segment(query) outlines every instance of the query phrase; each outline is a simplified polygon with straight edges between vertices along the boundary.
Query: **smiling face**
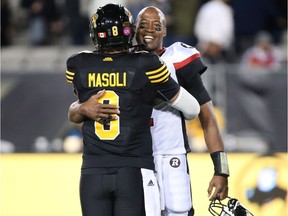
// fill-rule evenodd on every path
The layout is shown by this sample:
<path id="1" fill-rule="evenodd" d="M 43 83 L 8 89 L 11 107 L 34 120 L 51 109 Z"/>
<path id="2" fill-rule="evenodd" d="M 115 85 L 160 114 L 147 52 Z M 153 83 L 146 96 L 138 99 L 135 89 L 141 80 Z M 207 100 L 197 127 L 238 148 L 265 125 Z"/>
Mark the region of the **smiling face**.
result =
<path id="1" fill-rule="evenodd" d="M 166 22 L 164 14 L 158 9 L 154 7 L 146 7 L 140 11 L 137 17 L 136 24 L 136 39 L 139 45 L 140 44 L 145 44 L 144 50 L 148 51 L 149 52 L 158 53 L 162 48 L 163 43 L 163 39 L 166 35 Z"/>

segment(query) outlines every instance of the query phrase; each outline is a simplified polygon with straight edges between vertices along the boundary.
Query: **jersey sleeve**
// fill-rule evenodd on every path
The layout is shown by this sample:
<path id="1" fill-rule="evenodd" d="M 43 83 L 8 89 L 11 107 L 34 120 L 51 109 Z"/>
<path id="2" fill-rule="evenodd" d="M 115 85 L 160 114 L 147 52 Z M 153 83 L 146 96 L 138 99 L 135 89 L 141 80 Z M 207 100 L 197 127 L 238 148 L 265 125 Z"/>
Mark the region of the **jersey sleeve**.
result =
<path id="1" fill-rule="evenodd" d="M 211 100 L 210 96 L 204 85 L 200 76 L 207 70 L 207 66 L 202 61 L 200 52 L 195 48 L 186 44 L 178 42 L 178 43 L 173 44 L 173 56 L 177 56 L 174 63 L 174 67 L 176 71 L 176 74 L 179 84 L 187 90 L 191 94 L 195 97 L 199 104 L 201 105 Z"/>
<path id="2" fill-rule="evenodd" d="M 168 70 L 167 66 L 166 65 L 159 57 L 155 55 L 153 59 L 153 68 L 151 68 L 145 72 L 149 80 L 154 86 L 157 91 L 162 99 L 166 100 L 170 100 L 179 90 L 180 87 L 178 83 L 170 76 L 171 74 Z"/>
<path id="3" fill-rule="evenodd" d="M 200 74 L 196 74 L 193 78 L 194 79 L 190 80 L 189 85 L 186 85 L 186 86 L 179 84 L 183 87 L 191 94 L 195 97 L 199 104 L 202 105 L 211 100 L 211 98 L 209 94 L 202 81 Z"/>
<path id="4" fill-rule="evenodd" d="M 172 45 L 171 46 L 171 53 L 173 53 L 173 64 L 177 74 L 181 75 L 182 76 L 187 78 L 185 79 L 191 79 L 194 75 L 198 73 L 201 75 L 207 70 L 207 67 L 203 62 L 201 58 L 201 54 L 196 48 L 181 42 L 177 42 Z"/>
<path id="5" fill-rule="evenodd" d="M 170 74 L 166 65 L 163 61 L 159 66 L 152 70 L 146 71 L 146 74 L 151 83 L 157 85 L 157 84 L 161 84 L 167 82 L 169 80 Z"/>
<path id="6" fill-rule="evenodd" d="M 73 84 L 73 92 L 78 98 L 78 93 L 76 88 L 75 87 L 75 79 L 77 71 L 77 69 L 79 66 L 81 62 L 80 61 L 80 56 L 77 54 L 75 54 L 68 58 L 68 60 L 66 62 L 66 80 L 69 84 Z"/>
<path id="7" fill-rule="evenodd" d="M 72 84 L 74 80 L 75 75 L 77 71 L 77 67 L 79 67 L 80 62 L 79 58 L 79 54 L 75 54 L 68 58 L 68 60 L 66 62 L 66 80 L 67 82 Z"/>

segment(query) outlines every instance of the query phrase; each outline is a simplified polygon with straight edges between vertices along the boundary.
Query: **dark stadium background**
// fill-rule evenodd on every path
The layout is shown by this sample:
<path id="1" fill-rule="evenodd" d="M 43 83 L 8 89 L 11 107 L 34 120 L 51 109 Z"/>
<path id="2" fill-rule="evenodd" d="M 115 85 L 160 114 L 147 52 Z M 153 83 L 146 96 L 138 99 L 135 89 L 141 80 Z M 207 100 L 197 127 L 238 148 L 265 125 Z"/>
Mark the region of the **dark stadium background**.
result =
<path id="1" fill-rule="evenodd" d="M 19 5 L 26 0 L 1 0 L 1 126 L 0 161 L 0 216 L 52 216 L 79 216 L 81 211 L 78 191 L 81 162 L 81 148 L 77 147 L 81 141 L 79 126 L 71 123 L 67 119 L 68 106 L 76 99 L 72 92 L 72 86 L 65 81 L 66 59 L 73 53 L 93 49 L 93 45 L 89 37 L 87 20 L 89 14 L 97 4 L 108 3 L 103 0 L 43 0 L 47 3 L 55 3 L 56 8 L 49 7 L 45 14 L 49 20 L 54 20 L 53 31 L 46 40 L 37 45 L 29 43 L 28 29 L 30 25 L 28 9 Z M 268 215 L 287 216 L 287 190 L 288 168 L 287 145 L 287 0 L 229 0 L 237 16 L 237 32 L 248 30 L 247 38 L 243 38 L 246 45 L 253 45 L 256 32 L 267 29 L 273 36 L 275 44 L 282 50 L 285 58 L 279 69 L 262 73 L 244 73 L 240 63 L 244 50 L 239 47 L 241 40 L 236 40 L 227 62 L 208 65 L 208 70 L 202 77 L 219 112 L 220 124 L 226 149 L 228 153 L 229 166 L 231 175 L 229 179 L 229 195 L 238 199 L 256 216 L 264 216 Z M 134 16 L 146 5 L 155 4 L 165 11 L 168 19 L 177 23 L 168 27 L 168 33 L 163 45 L 169 45 L 178 39 L 192 45 L 196 44 L 192 26 L 199 7 L 209 0 L 126 0 L 132 12 Z M 190 138 L 193 151 L 188 156 L 192 185 L 193 201 L 196 211 L 196 216 L 209 216 L 208 207 L 207 186 L 214 170 L 202 135 Z M 260 199 L 249 196 L 255 192 L 263 178 L 271 190 L 260 193 Z M 71 136 L 78 139 L 70 139 L 72 147 L 64 149 L 64 141 Z M 277 7 L 277 14 L 271 13 L 272 7 L 265 7 L 266 3 Z M 262 197 L 269 197 L 271 202 L 261 205 Z M 286 192 L 286 199 L 280 195 L 284 193 L 273 193 L 276 191 Z M 193 126 L 190 131 L 199 133 L 199 129 Z M 268 173 L 277 175 L 264 176 Z M 116 3 L 125 0 L 115 0 Z"/>

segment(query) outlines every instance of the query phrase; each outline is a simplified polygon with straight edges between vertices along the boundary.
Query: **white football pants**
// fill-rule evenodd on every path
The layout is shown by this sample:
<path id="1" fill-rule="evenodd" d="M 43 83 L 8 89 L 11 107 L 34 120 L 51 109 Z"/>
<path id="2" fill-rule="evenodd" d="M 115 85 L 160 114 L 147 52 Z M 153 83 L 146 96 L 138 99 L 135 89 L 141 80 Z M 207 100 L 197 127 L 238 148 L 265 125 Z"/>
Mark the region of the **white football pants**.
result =
<path id="1" fill-rule="evenodd" d="M 187 216 L 189 211 L 192 207 L 191 188 L 190 181 L 190 177 L 187 172 L 187 162 L 186 155 L 154 155 L 155 166 L 157 173 L 156 174 L 159 186 L 162 216 Z"/>

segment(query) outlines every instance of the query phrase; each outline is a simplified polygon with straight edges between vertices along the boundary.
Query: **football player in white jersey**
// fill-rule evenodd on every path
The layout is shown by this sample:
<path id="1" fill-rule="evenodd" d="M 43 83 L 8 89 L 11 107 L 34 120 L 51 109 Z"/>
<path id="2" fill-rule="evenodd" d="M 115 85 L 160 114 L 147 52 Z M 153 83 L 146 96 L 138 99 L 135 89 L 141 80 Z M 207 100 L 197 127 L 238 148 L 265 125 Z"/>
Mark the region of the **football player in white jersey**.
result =
<path id="1" fill-rule="evenodd" d="M 164 14 L 158 8 L 149 6 L 139 12 L 136 21 L 136 25 L 137 33 L 136 37 L 139 44 L 144 44 L 144 50 L 155 53 L 165 62 L 173 78 L 183 87 L 196 98 L 201 106 L 201 111 L 199 115 L 200 120 L 204 133 L 206 144 L 214 165 L 215 171 L 208 187 L 208 193 L 211 199 L 219 198 L 224 200 L 228 195 L 228 178 L 229 174 L 228 165 L 223 143 L 213 110 L 213 105 L 211 99 L 202 82 L 201 75 L 207 68 L 202 62 L 200 53 L 195 48 L 180 42 L 177 42 L 168 47 L 163 47 L 163 39 L 166 35 L 166 22 Z M 172 108 L 165 103 L 161 103 L 156 105 L 153 111 L 151 123 L 151 129 L 153 140 L 153 151 L 159 185 L 161 193 L 162 213 L 163 216 L 182 216 L 193 215 L 193 211 L 190 187 L 190 178 L 188 172 L 186 153 L 190 151 L 187 139 L 184 119 L 180 112 Z"/>
<path id="2" fill-rule="evenodd" d="M 225 199 L 228 195 L 228 178 L 229 174 L 228 165 L 223 143 L 213 109 L 212 101 L 201 80 L 201 74 L 206 70 L 206 66 L 201 62 L 201 56 L 197 49 L 181 42 L 177 42 L 168 47 L 163 47 L 163 39 L 166 35 L 166 22 L 165 17 L 161 10 L 155 7 L 149 6 L 140 11 L 137 17 L 136 23 L 137 33 L 137 40 L 139 44 L 144 44 L 143 49 L 157 54 L 164 60 L 173 78 L 178 81 L 180 85 L 190 92 L 198 101 L 201 106 L 199 117 L 204 134 L 205 141 L 213 162 L 215 171 L 208 186 L 208 194 L 211 200 L 216 198 Z M 191 187 L 186 154 L 190 151 L 188 143 L 183 115 L 163 102 L 160 102 L 155 105 L 151 120 L 151 129 L 153 141 L 153 152 L 157 172 L 157 176 L 161 193 L 162 216 L 190 216 L 194 214 L 194 210 L 192 206 Z M 119 111 L 117 107 L 110 105 L 103 104 L 103 106 L 97 102 L 97 98 L 101 97 L 100 93 L 84 104 L 75 103 L 71 105 L 69 115 L 84 115 L 97 121 Z"/>

